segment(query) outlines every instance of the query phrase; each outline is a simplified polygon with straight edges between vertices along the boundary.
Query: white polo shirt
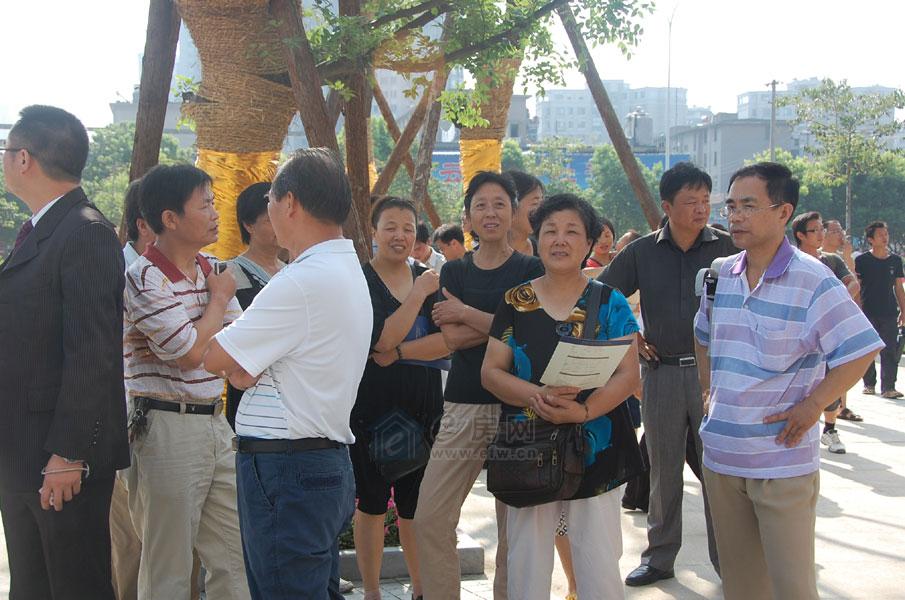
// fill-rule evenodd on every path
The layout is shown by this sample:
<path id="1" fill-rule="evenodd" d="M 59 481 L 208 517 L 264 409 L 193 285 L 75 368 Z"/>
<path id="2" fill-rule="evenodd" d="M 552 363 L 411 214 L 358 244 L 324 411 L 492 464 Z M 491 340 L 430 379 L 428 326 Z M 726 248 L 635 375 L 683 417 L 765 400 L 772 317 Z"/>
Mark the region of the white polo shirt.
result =
<path id="1" fill-rule="evenodd" d="M 274 276 L 239 319 L 215 336 L 226 352 L 253 376 L 262 375 L 257 384 L 245 392 L 236 416 L 236 431 L 239 436 L 268 439 L 326 438 L 348 444 L 355 442 L 348 422 L 369 352 L 373 316 L 368 288 L 351 239 L 327 240 L 310 248 Z"/>

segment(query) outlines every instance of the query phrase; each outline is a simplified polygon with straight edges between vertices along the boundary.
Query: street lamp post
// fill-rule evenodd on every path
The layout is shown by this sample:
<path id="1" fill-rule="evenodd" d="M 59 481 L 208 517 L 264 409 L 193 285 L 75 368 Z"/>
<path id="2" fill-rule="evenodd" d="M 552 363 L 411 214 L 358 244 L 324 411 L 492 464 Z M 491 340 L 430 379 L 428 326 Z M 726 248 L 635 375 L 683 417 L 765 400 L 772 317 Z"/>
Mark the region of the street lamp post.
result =
<path id="1" fill-rule="evenodd" d="M 668 47 L 667 70 L 666 107 L 665 116 L 666 120 L 665 131 L 665 170 L 669 169 L 671 165 L 671 145 L 670 122 L 670 106 L 671 84 L 671 35 L 673 19 L 679 3 L 677 1 L 668 19 Z"/>
<path id="2" fill-rule="evenodd" d="M 770 160 L 775 162 L 775 135 L 776 113 L 776 86 L 779 82 L 774 79 L 766 85 L 771 86 L 771 117 L 769 135 L 769 140 Z"/>

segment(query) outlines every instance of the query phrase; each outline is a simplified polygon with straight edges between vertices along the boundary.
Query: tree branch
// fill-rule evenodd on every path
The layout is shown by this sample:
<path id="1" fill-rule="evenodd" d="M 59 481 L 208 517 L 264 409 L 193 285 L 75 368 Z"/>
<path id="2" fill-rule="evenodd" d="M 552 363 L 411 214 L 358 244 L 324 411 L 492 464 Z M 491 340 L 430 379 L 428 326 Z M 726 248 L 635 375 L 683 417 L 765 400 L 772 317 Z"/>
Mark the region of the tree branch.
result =
<path id="1" fill-rule="evenodd" d="M 641 208 L 652 230 L 657 228 L 661 217 L 660 213 L 645 182 L 636 158 L 633 153 L 588 49 L 570 6 L 564 4 L 558 8 L 557 12 L 569 38 L 577 59 L 580 71 L 585 75 L 588 85 L 612 143 Z"/>
<path id="2" fill-rule="evenodd" d="M 140 178 L 151 168 L 158 164 L 171 81 L 175 60 L 181 19 L 175 4 L 169 0 L 152 0 L 150 4 L 145 49 L 143 58 L 139 97 L 129 176 L 130 181 Z M 121 242 L 125 242 L 126 223 L 124 219 L 120 230 Z"/>
<path id="3" fill-rule="evenodd" d="M 540 19 L 563 6 L 568 4 L 568 0 L 553 0 L 534 11 L 527 17 L 515 23 L 508 29 L 479 42 L 448 53 L 444 54 L 444 62 L 451 64 L 492 47 L 502 42 L 511 41 L 514 35 L 522 31 Z"/>
<path id="4" fill-rule="evenodd" d="M 391 61 L 371 66 L 402 72 L 424 72 L 435 70 L 441 64 L 452 64 L 504 42 L 513 42 L 516 35 L 529 27 L 537 21 L 562 6 L 567 5 L 569 0 L 552 0 L 524 18 L 519 20 L 506 30 L 475 43 L 450 52 L 410 61 Z M 352 72 L 357 68 L 352 60 L 344 58 L 339 60 L 321 63 L 317 68 L 320 75 L 324 80 L 334 80 Z"/>
<path id="5" fill-rule="evenodd" d="M 331 121 L 320 85 L 321 81 L 299 11 L 298 1 L 290 0 L 270 0 L 269 7 L 270 12 L 278 22 L 278 35 L 285 40 L 298 40 L 297 44 L 284 43 L 284 49 L 289 70 L 289 79 L 306 135 L 310 147 L 326 147 L 338 152 L 338 143 L 335 133 L 335 121 Z"/>
<path id="6" fill-rule="evenodd" d="M 369 24 L 373 28 L 377 28 L 390 23 L 394 21 L 417 15 L 424 12 L 430 12 L 435 8 L 439 9 L 437 14 L 434 18 L 450 8 L 451 3 L 446 0 L 426 0 L 420 4 L 385 15 L 374 20 Z"/>
<path id="7" fill-rule="evenodd" d="M 398 144 L 401 134 L 398 124 L 393 114 L 390 106 L 375 76 L 372 88 L 374 99 L 386 123 L 389 132 L 394 142 Z M 430 198 L 425 190 L 423 204 L 434 229 L 440 225 L 440 219 Z M 413 187 L 417 171 L 414 161 L 408 151 L 403 154 L 403 162 L 410 177 L 413 181 Z M 419 200 L 413 196 L 412 200 L 418 204 Z M 424 137 L 422 134 L 422 144 L 424 144 Z M 421 155 L 421 150 L 419 147 L 419 159 Z M 431 113 L 427 116 L 430 122 Z"/>

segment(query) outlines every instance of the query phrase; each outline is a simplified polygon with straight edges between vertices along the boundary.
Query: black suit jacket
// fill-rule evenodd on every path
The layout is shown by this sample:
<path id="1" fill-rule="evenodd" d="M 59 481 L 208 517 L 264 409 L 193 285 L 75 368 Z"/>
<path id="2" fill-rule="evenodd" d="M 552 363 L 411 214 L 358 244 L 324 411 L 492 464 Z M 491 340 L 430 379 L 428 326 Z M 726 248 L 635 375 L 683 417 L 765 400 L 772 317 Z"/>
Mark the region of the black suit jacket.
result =
<path id="1" fill-rule="evenodd" d="M 41 218 L 21 247 L 0 266 L 0 492 L 37 492 L 44 479 L 40 473 L 51 454 L 88 461 L 91 471 L 89 480 L 112 477 L 115 470 L 129 465 L 122 355 L 124 260 L 113 226 L 91 205 L 80 186 L 63 196 Z"/>

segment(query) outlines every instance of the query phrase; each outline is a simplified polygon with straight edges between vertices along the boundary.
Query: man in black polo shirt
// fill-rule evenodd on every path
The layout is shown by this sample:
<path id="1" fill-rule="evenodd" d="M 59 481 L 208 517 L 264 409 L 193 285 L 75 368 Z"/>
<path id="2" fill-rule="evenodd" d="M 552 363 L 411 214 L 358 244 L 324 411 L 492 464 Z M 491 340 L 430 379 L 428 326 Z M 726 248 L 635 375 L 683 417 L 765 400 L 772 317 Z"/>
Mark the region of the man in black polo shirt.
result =
<path id="1" fill-rule="evenodd" d="M 905 279 L 901 257 L 889 251 L 889 232 L 885 222 L 875 221 L 866 227 L 865 236 L 871 247 L 870 251 L 855 258 L 855 269 L 861 285 L 863 311 L 886 345 L 880 353 L 881 373 L 881 396 L 892 399 L 900 398 L 904 395 L 895 389 L 897 374 L 897 326 L 905 325 L 905 291 L 902 284 Z M 875 394 L 876 378 L 876 369 L 872 361 L 863 378 L 865 394 Z"/>
<path id="2" fill-rule="evenodd" d="M 699 304 L 694 287 L 697 271 L 710 265 L 714 259 L 738 252 L 727 233 L 709 227 L 711 177 L 689 163 L 680 163 L 663 174 L 660 183 L 661 206 L 669 218 L 667 225 L 627 245 L 600 276 L 600 280 L 619 289 L 627 297 L 639 291 L 644 334 L 639 343 L 639 350 L 647 366 L 643 384 L 642 416 L 650 459 L 650 499 L 648 517 L 648 546 L 642 555 L 641 565 L 628 575 L 626 585 L 641 586 L 674 576 L 673 567 L 681 542 L 683 480 L 686 440 L 689 427 L 693 433 L 699 462 L 702 450 L 698 430 L 704 413 L 693 347 L 693 320 Z M 718 570 L 718 561 L 705 494 L 705 512 L 711 561 Z"/>

